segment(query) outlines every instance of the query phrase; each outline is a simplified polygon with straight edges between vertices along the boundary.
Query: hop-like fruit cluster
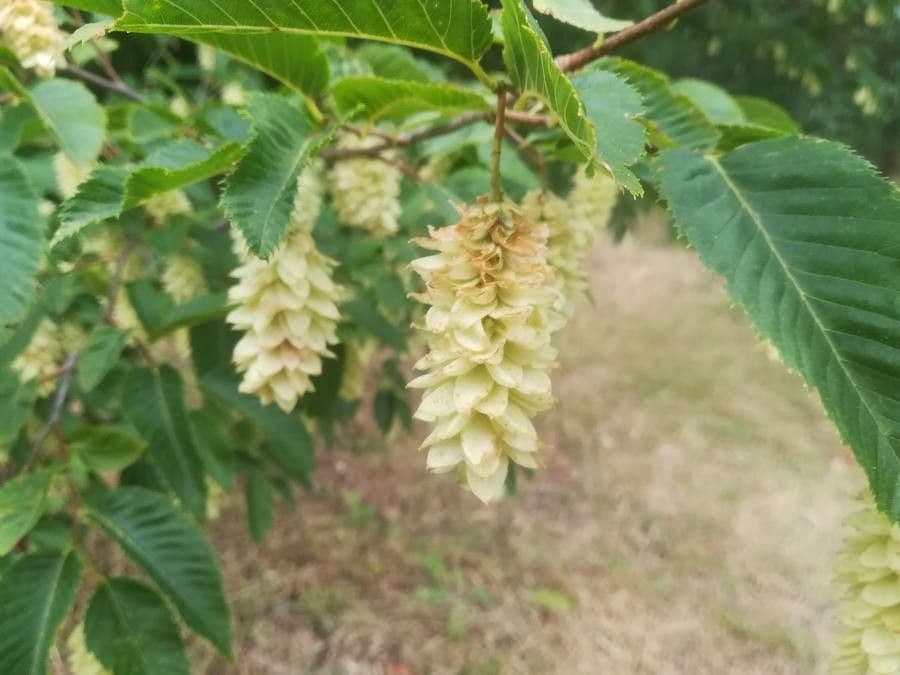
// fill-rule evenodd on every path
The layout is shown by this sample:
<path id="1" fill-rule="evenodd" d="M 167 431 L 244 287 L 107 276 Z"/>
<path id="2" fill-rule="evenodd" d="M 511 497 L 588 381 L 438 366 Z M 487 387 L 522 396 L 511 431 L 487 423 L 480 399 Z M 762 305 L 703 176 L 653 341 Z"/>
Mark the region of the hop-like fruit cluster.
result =
<path id="1" fill-rule="evenodd" d="M 221 93 L 221 100 L 226 105 L 237 107 L 241 107 L 246 105 L 248 100 L 247 92 L 241 84 L 236 82 L 230 82 L 223 86 Z"/>
<path id="2" fill-rule="evenodd" d="M 73 675 L 112 675 L 87 648 L 86 642 L 84 622 L 77 625 L 70 635 L 66 644 L 68 652 L 68 666 Z"/>
<path id="3" fill-rule="evenodd" d="M 416 298 L 428 305 L 423 327 L 430 351 L 415 366 L 428 372 L 409 383 L 410 387 L 426 389 L 415 416 L 435 426 L 421 447 L 428 450 L 427 467 L 437 473 L 457 470 L 462 483 L 486 504 L 502 497 L 510 460 L 529 469 L 538 467 L 539 441 L 530 417 L 552 406 L 550 371 L 556 361 L 547 314 L 553 302 L 553 272 L 546 260 L 547 227 L 528 221 L 512 203 L 497 204 L 482 198 L 475 205 L 461 208 L 458 224 L 430 231 L 430 238 L 417 240 L 418 244 L 437 253 L 413 261 L 410 266 L 423 278 L 427 289 Z"/>
<path id="4" fill-rule="evenodd" d="M 53 3 L 42 0 L 5 0 L 0 10 L 0 32 L 6 45 L 24 67 L 34 69 L 36 73 L 42 77 L 53 77 L 56 68 L 62 61 L 62 45 L 66 36 L 59 28 L 54 15 Z"/>
<path id="5" fill-rule="evenodd" d="M 355 401 L 361 399 L 365 390 L 365 378 L 368 366 L 375 353 L 377 346 L 376 342 L 372 340 L 360 341 L 354 339 L 344 342 L 345 350 L 344 368 L 338 396 L 345 401 Z"/>
<path id="6" fill-rule="evenodd" d="M 184 303 L 207 292 L 207 287 L 202 268 L 198 262 L 188 255 L 174 254 L 167 258 L 162 276 L 164 290 L 178 303 Z"/>
<path id="7" fill-rule="evenodd" d="M 580 169 L 575 176 L 572 189 L 567 197 L 571 211 L 571 225 L 577 246 L 588 249 L 594 245 L 600 232 L 607 227 L 618 199 L 618 189 L 615 180 L 602 170 L 597 170 L 593 176 L 588 176 L 584 169 Z"/>
<path id="8" fill-rule="evenodd" d="M 169 218 L 176 215 L 180 215 L 190 213 L 191 209 L 191 204 L 186 194 L 181 190 L 173 190 L 162 193 L 153 196 L 144 203 L 143 206 L 154 225 L 158 227 L 165 225 Z"/>
<path id="9" fill-rule="evenodd" d="M 44 319 L 38 326 L 31 338 L 30 342 L 11 364 L 12 369 L 17 372 L 21 382 L 37 381 L 38 396 L 45 397 L 53 393 L 56 386 L 55 374 L 64 355 L 58 327 L 49 319 Z"/>
<path id="10" fill-rule="evenodd" d="M 72 197 L 76 194 L 78 187 L 89 177 L 91 170 L 91 166 L 77 164 L 71 160 L 64 153 L 60 152 L 54 158 L 53 163 L 57 184 L 61 194 L 66 200 Z"/>
<path id="11" fill-rule="evenodd" d="M 891 524 L 887 517 L 878 511 L 868 493 L 862 500 L 861 508 L 845 521 L 850 531 L 839 556 L 837 567 L 837 581 L 841 590 L 841 603 L 838 610 L 838 618 L 846 629 L 835 644 L 835 653 L 830 670 L 831 675 L 884 675 L 900 673 L 900 527 Z"/>
<path id="12" fill-rule="evenodd" d="M 552 310 L 550 314 L 551 326 L 554 332 L 564 326 L 572 316 L 578 301 L 586 295 L 589 286 L 585 269 L 585 259 L 589 251 L 578 238 L 572 226 L 571 208 L 568 201 L 548 191 L 536 191 L 525 194 L 521 205 L 524 216 L 527 220 L 546 226 L 548 231 L 547 260 L 554 270 L 555 274 L 553 285 L 556 292 Z"/>
<path id="13" fill-rule="evenodd" d="M 257 395 L 264 404 L 274 402 L 285 411 L 292 411 L 300 397 L 313 388 L 311 378 L 322 371 L 322 358 L 333 355 L 328 346 L 337 342 L 336 330 L 339 317 L 336 302 L 343 293 L 331 278 L 333 262 L 317 250 L 311 232 L 321 204 L 321 181 L 313 174 L 319 168 L 314 166 L 304 171 L 298 181 L 298 191 L 289 232 L 278 250 L 266 261 L 244 253 L 242 263 L 232 274 L 238 281 L 229 291 L 230 302 L 235 306 L 226 319 L 244 334 L 235 348 L 233 357 L 238 371 L 243 373 L 240 391 Z"/>
<path id="14" fill-rule="evenodd" d="M 337 162 L 329 172 L 329 189 L 340 220 L 346 224 L 364 229 L 380 236 L 394 234 L 398 229 L 398 219 L 401 209 L 398 199 L 400 193 L 402 174 L 398 169 L 382 161 L 365 158 L 356 158 Z M 346 134 L 339 141 L 338 146 L 342 149 L 362 149 L 371 147 L 381 142 L 375 137 L 361 138 L 352 134 Z"/>

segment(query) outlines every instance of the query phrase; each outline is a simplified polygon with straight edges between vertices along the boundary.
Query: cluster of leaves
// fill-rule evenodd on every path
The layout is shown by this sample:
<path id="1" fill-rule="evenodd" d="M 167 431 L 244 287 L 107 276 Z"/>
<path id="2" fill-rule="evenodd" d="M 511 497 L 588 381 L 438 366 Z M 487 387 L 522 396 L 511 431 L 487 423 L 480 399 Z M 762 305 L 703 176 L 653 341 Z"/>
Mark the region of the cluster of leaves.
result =
<path id="1" fill-rule="evenodd" d="M 900 520 L 900 425 L 894 390 L 900 375 L 900 197 L 868 164 L 841 145 L 799 135 L 799 127 L 783 109 L 760 98 L 736 97 L 703 80 L 677 80 L 633 60 L 602 58 L 569 75 L 559 68 L 540 24 L 520 0 L 504 0 L 495 24 L 479 0 L 367 0 L 333 3 L 303 0 L 149 3 L 142 0 L 74 0 L 63 4 L 92 14 L 80 31 L 94 50 L 74 46 L 69 59 L 90 69 L 92 90 L 78 81 L 80 66 L 47 81 L 35 81 L 7 55 L 0 82 L 0 253 L 5 275 L 0 297 L 0 472 L 0 673 L 43 673 L 57 631 L 71 611 L 84 618 L 87 649 L 116 675 L 188 672 L 178 619 L 229 656 L 230 626 L 220 572 L 200 527 L 209 516 L 210 493 L 244 483 L 250 532 L 261 538 L 272 523 L 273 499 L 312 484 L 313 444 L 309 420 L 326 440 L 359 406 L 338 397 L 346 354 L 341 344 L 293 415 L 239 393 L 230 358 L 235 338 L 226 325 L 228 275 L 236 264 L 227 223 L 239 228 L 253 253 L 265 257 L 277 248 L 287 230 L 298 173 L 315 157 L 344 161 L 331 140 L 342 126 L 382 136 L 406 169 L 399 233 L 378 239 L 344 226 L 327 202 L 313 232 L 319 248 L 338 262 L 338 281 L 351 290 L 341 305 L 341 340 L 376 340 L 384 353 L 372 410 L 382 430 L 411 422 L 401 374 L 412 316 L 406 263 L 416 254 L 408 239 L 456 218 L 452 202 L 469 202 L 487 191 L 492 179 L 492 117 L 497 94 L 513 99 L 498 168 L 503 187 L 513 200 L 541 186 L 564 191 L 579 164 L 607 171 L 633 196 L 651 191 L 669 202 L 682 233 L 793 367 L 820 393 L 824 406 L 866 470 L 881 510 Z M 47 318 L 87 334 L 49 374 L 56 391 L 39 397 L 42 381 L 21 381 L 12 366 Z M 166 293 L 161 278 L 166 259 L 177 252 L 199 262 L 208 292 L 181 304 Z M 627 26 L 571 1 L 534 4 L 594 35 Z M 65 200 L 52 165 L 57 153 L 93 170 L 74 195 Z M 173 190 L 185 190 L 192 208 L 154 227 L 147 202 Z M 188 332 L 190 359 L 160 357 L 157 347 Z M 93 252 L 90 238 L 113 233 L 120 245 L 111 258 Z M 127 329 L 115 316 L 123 297 L 134 307 L 140 324 Z M 233 84 L 252 94 L 228 105 L 217 96 Z M 214 62 L 201 67 L 192 41 L 217 50 Z M 129 563 L 108 555 L 107 539 L 119 547 Z M 123 83 L 104 79 L 110 66 Z M 501 75 L 482 64 L 503 63 Z"/>

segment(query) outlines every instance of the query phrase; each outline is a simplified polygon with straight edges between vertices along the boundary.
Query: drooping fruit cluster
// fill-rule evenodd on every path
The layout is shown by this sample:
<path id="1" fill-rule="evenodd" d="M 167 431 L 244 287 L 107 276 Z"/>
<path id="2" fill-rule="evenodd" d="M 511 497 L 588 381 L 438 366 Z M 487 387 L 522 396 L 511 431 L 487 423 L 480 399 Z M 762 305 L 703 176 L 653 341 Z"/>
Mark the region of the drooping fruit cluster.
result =
<path id="1" fill-rule="evenodd" d="M 861 508 L 844 522 L 850 530 L 838 559 L 837 580 L 841 590 L 841 600 L 837 615 L 845 630 L 836 642 L 835 653 L 830 670 L 831 675 L 884 675 L 900 673 L 900 527 L 891 523 L 885 515 L 879 512 L 870 496 L 866 494 L 861 501 Z"/>
<path id="2" fill-rule="evenodd" d="M 461 207 L 458 224 L 430 231 L 430 237 L 415 242 L 437 253 L 413 261 L 410 266 L 423 278 L 427 289 L 415 298 L 428 305 L 423 328 L 430 352 L 416 363 L 416 369 L 429 371 L 409 383 L 410 387 L 426 389 L 415 416 L 435 426 L 421 447 L 428 450 L 427 467 L 437 473 L 457 470 L 462 484 L 486 503 L 502 498 L 510 461 L 529 468 L 538 468 L 539 439 L 530 418 L 552 406 L 550 371 L 556 358 L 547 313 L 553 302 L 553 272 L 546 260 L 547 228 L 527 220 L 515 205 L 493 203 L 482 197 L 474 206 Z"/>
<path id="3" fill-rule="evenodd" d="M 25 68 L 33 68 L 40 77 L 52 77 L 62 60 L 62 46 L 66 36 L 59 28 L 54 15 L 53 3 L 42 0 L 4 0 L 3 6 L 0 6 L 0 32 L 6 45 Z"/>
<path id="4" fill-rule="evenodd" d="M 173 190 L 154 195 L 144 202 L 143 206 L 153 224 L 158 227 L 163 227 L 172 216 L 190 213 L 191 209 L 191 204 L 186 194 L 181 190 Z"/>
<path id="5" fill-rule="evenodd" d="M 57 326 L 49 319 L 43 319 L 37 327 L 26 347 L 11 364 L 12 369 L 17 373 L 21 382 L 25 383 L 33 380 L 37 382 L 37 391 L 39 396 L 46 397 L 53 393 L 57 385 L 55 376 L 64 355 L 60 332 Z"/>
<path id="6" fill-rule="evenodd" d="M 356 158 L 336 162 L 329 172 L 329 189 L 339 219 L 346 224 L 364 229 L 378 236 L 394 234 L 398 229 L 398 220 L 401 210 L 399 202 L 402 174 L 398 169 L 383 161 L 365 158 Z M 338 142 L 339 149 L 363 149 L 378 145 L 381 141 L 375 136 L 361 138 L 353 134 L 345 134 Z M 388 159 L 390 154 L 382 153 Z"/>
<path id="7" fill-rule="evenodd" d="M 571 226 L 576 245 L 588 250 L 594 245 L 600 232 L 607 227 L 618 199 L 618 188 L 614 179 L 604 171 L 598 169 L 593 176 L 589 176 L 583 168 L 576 173 L 571 190 L 567 199 L 571 212 Z"/>
<path id="8" fill-rule="evenodd" d="M 193 258 L 187 255 L 175 254 L 167 258 L 162 276 L 164 290 L 178 303 L 184 303 L 205 293 L 207 289 L 205 278 L 200 264 Z"/>
<path id="9" fill-rule="evenodd" d="M 226 319 L 244 334 L 235 347 L 233 357 L 237 368 L 243 375 L 240 391 L 257 395 L 264 404 L 274 402 L 287 412 L 293 410 L 299 398 L 313 388 L 311 378 L 322 372 L 322 358 L 333 355 L 328 346 L 337 342 L 336 330 L 339 317 L 336 301 L 343 293 L 332 279 L 332 261 L 317 250 L 312 235 L 312 226 L 320 209 L 322 192 L 318 165 L 305 170 L 298 181 L 298 191 L 289 231 L 279 249 L 266 261 L 245 253 L 243 263 L 231 274 L 238 282 L 229 290 L 229 299 L 235 307 Z"/>

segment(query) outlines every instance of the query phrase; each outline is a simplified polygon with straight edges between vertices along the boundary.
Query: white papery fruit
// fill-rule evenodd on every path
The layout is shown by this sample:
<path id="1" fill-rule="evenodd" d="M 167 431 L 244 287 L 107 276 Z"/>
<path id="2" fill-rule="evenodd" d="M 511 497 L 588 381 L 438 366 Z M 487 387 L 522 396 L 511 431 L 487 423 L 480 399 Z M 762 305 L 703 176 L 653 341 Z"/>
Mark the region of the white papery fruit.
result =
<path id="1" fill-rule="evenodd" d="M 333 356 L 328 346 L 337 342 L 336 330 L 339 315 L 336 303 L 343 292 L 333 281 L 331 268 L 335 263 L 317 251 L 311 232 L 321 204 L 321 182 L 315 174 L 319 169 L 318 165 L 307 169 L 301 174 L 289 231 L 278 250 L 266 261 L 241 251 L 243 263 L 231 273 L 238 282 L 229 290 L 229 299 L 235 307 L 227 317 L 228 322 L 245 333 L 235 347 L 233 356 L 237 370 L 243 374 L 240 391 L 257 395 L 264 404 L 274 402 L 286 412 L 293 410 L 299 398 L 313 389 L 312 377 L 321 373 L 323 358 Z"/>
<path id="2" fill-rule="evenodd" d="M 78 164 L 74 162 L 64 153 L 60 152 L 55 155 L 53 163 L 57 184 L 61 194 L 65 199 L 69 199 L 75 195 L 79 186 L 88 178 L 91 172 L 92 168 L 91 164 Z"/>
<path id="3" fill-rule="evenodd" d="M 40 77 L 52 77 L 57 67 L 63 63 L 62 48 L 66 35 L 59 29 L 54 13 L 54 5 L 44 0 L 4 0 L 0 10 L 0 32 L 6 45 L 24 67 L 33 69 Z"/>
<path id="4" fill-rule="evenodd" d="M 66 643 L 68 654 L 68 666 L 73 675 L 111 675 L 110 671 L 106 670 L 97 658 L 87 649 L 84 624 L 82 621 L 75 628 L 70 635 Z"/>
<path id="5" fill-rule="evenodd" d="M 398 169 L 382 161 L 366 158 L 356 158 L 336 162 L 329 172 L 328 183 L 334 206 L 341 222 L 367 230 L 380 236 L 396 233 L 398 229 L 398 218 L 401 212 L 399 201 L 402 175 Z M 383 143 L 379 138 L 372 136 L 361 138 L 353 134 L 346 134 L 340 138 L 337 146 L 341 149 L 364 149 Z"/>
<path id="6" fill-rule="evenodd" d="M 153 196 L 143 203 L 143 207 L 154 225 L 158 227 L 165 225 L 169 218 L 176 215 L 180 215 L 190 213 L 192 207 L 190 201 L 185 193 L 181 190 L 171 190 Z"/>
<path id="7" fill-rule="evenodd" d="M 58 327 L 49 319 L 43 319 L 39 324 L 26 347 L 14 360 L 10 366 L 18 375 L 22 383 L 37 380 L 37 392 L 40 397 L 47 397 L 53 393 L 57 384 L 55 376 L 58 370 L 64 354 Z"/>
<path id="8" fill-rule="evenodd" d="M 585 260 L 590 250 L 577 234 L 572 225 L 572 215 L 569 201 L 562 198 L 548 191 L 537 190 L 527 193 L 523 199 L 521 208 L 526 219 L 545 226 L 548 230 L 547 253 L 547 261 L 553 267 L 555 275 L 553 284 L 556 294 L 550 318 L 553 331 L 561 329 L 573 315 L 579 301 L 587 295 L 589 285 L 585 268 Z"/>
<path id="9" fill-rule="evenodd" d="M 836 566 L 836 579 L 841 594 L 837 617 L 845 629 L 834 644 L 834 654 L 829 673 L 833 675 L 894 675 L 900 672 L 900 527 L 891 523 L 885 515 L 878 511 L 870 495 L 866 493 L 861 500 L 861 508 L 845 520 L 848 532 Z"/>
<path id="10" fill-rule="evenodd" d="M 181 254 L 173 254 L 166 259 L 162 277 L 164 290 L 178 303 L 184 303 L 207 292 L 207 286 L 201 265 L 190 256 Z"/>
<path id="11" fill-rule="evenodd" d="M 567 199 L 571 212 L 571 225 L 576 246 L 589 249 L 594 245 L 600 232 L 607 227 L 618 199 L 618 188 L 614 179 L 602 170 L 598 169 L 593 176 L 588 176 L 583 168 L 576 173 L 571 190 Z"/>
<path id="12" fill-rule="evenodd" d="M 539 439 L 530 418 L 553 405 L 549 372 L 556 363 L 547 314 L 554 300 L 552 268 L 546 262 L 547 227 L 528 221 L 513 204 L 495 204 L 482 197 L 475 205 L 461 208 L 458 224 L 430 231 L 430 237 L 415 242 L 437 253 L 413 261 L 409 266 L 425 280 L 426 292 L 413 296 L 429 306 L 423 328 L 430 352 L 416 363 L 416 369 L 429 371 L 409 383 L 410 387 L 426 389 L 415 417 L 433 424 L 433 430 L 421 446 L 428 451 L 427 468 L 438 473 L 457 470 L 462 484 L 487 504 L 502 497 L 510 460 L 527 468 L 538 468 Z"/>
<path id="13" fill-rule="evenodd" d="M 365 390 L 365 378 L 369 363 L 374 355 L 378 344 L 373 340 L 366 340 L 362 342 L 355 340 L 350 340 L 344 343 L 345 351 L 344 368 L 338 397 L 346 401 L 355 401 L 361 399 Z"/>

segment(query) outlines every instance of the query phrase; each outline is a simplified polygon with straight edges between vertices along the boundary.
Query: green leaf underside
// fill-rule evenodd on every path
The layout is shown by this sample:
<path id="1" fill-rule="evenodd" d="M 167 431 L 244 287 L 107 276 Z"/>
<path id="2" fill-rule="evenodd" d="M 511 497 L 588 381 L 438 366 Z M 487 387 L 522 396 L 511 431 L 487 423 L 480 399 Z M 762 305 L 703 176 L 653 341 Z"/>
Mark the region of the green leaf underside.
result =
<path id="1" fill-rule="evenodd" d="M 121 675 L 188 675 L 189 667 L 179 629 L 165 602 L 154 589 L 133 579 L 125 578 L 112 578 L 98 587 L 92 599 L 85 618 L 85 633 L 87 647 L 109 671 Z"/>
<path id="2" fill-rule="evenodd" d="M 204 180 L 228 170 L 243 151 L 243 146 L 236 143 L 226 143 L 214 148 L 206 148 L 191 140 L 183 140 L 164 147 L 132 170 L 115 166 L 99 166 L 79 188 L 75 196 L 64 204 L 61 211 L 61 224 L 50 243 L 54 245 L 77 233 L 86 226 L 121 215 L 124 211 L 135 207 L 155 195 L 183 187 Z"/>
<path id="3" fill-rule="evenodd" d="M 15 440 L 26 421 L 37 396 L 37 384 L 35 380 L 25 383 L 20 382 L 17 374 L 8 367 L 2 366 L 0 370 L 0 408 L 4 413 L 0 418 L 0 445 L 10 443 Z"/>
<path id="4" fill-rule="evenodd" d="M 139 487 L 123 487 L 87 502 L 88 517 L 117 542 L 129 557 L 145 570 L 172 602 L 188 625 L 199 634 L 205 637 L 224 654 L 230 654 L 230 617 L 223 590 L 220 570 L 210 547 L 199 528 L 163 494 Z"/>
<path id="5" fill-rule="evenodd" d="M 77 365 L 78 383 L 84 391 L 89 391 L 98 385 L 116 364 L 127 341 L 127 333 L 108 325 L 99 325 L 91 332 L 85 345 L 80 352 Z"/>
<path id="6" fill-rule="evenodd" d="M 148 443 L 150 455 L 158 467 L 166 482 L 186 508 L 200 518 L 205 515 L 206 495 L 202 464 L 190 427 L 183 396 L 182 380 L 176 370 L 169 366 L 164 366 L 157 372 L 147 369 L 136 369 L 127 378 L 122 395 L 122 406 L 129 420 Z"/>
<path id="7" fill-rule="evenodd" d="M 133 462 L 141 455 L 147 444 L 144 440 L 118 428 L 99 425 L 85 425 L 77 428 L 69 435 L 70 449 L 90 468 L 97 471 L 120 471 Z"/>
<path id="8" fill-rule="evenodd" d="M 0 327 L 19 320 L 23 317 L 34 294 L 35 277 L 43 248 L 44 239 L 43 220 L 38 211 L 38 197 L 33 189 L 21 164 L 9 155 L 0 155 L 0 258 L 3 270 L 3 281 L 0 285 Z"/>
<path id="9" fill-rule="evenodd" d="M 615 179 L 633 194 L 638 196 L 643 194 L 643 188 L 640 181 L 628 167 L 644 156 L 647 130 L 636 118 L 644 112 L 640 95 L 622 79 L 613 73 L 596 68 L 590 68 L 573 76 L 572 81 L 581 97 L 588 115 L 594 125 L 596 133 L 598 158 L 607 166 Z"/>
<path id="10" fill-rule="evenodd" d="M 359 108 L 366 119 L 375 122 L 379 120 L 402 120 L 415 114 L 439 111 L 445 114 L 452 114 L 477 110 L 490 110 L 490 106 L 484 98 L 476 92 L 452 85 L 423 83 L 374 77 L 348 77 L 339 81 L 332 89 L 332 94 L 339 109 L 348 114 Z"/>
<path id="11" fill-rule="evenodd" d="M 303 483 L 307 483 L 313 468 L 313 449 L 311 437 L 297 416 L 287 415 L 275 406 L 262 406 L 256 398 L 239 392 L 237 378 L 229 367 L 228 371 L 219 369 L 208 372 L 201 377 L 200 383 L 203 391 L 248 416 L 264 430 L 268 441 L 263 447 L 263 451 L 283 470 L 294 479 Z"/>
<path id="12" fill-rule="evenodd" d="M 254 468 L 248 472 L 245 494 L 248 522 L 252 537 L 257 541 L 262 541 L 274 523 L 274 514 L 272 486 L 262 471 Z"/>
<path id="13" fill-rule="evenodd" d="M 702 149 L 710 149 L 715 147 L 720 135 L 715 125 L 688 97 L 675 93 L 671 90 L 668 78 L 660 72 L 634 62 L 619 58 L 606 58 L 597 62 L 597 66 L 618 74 L 626 79 L 629 84 L 638 90 L 643 99 L 645 110 L 644 117 L 665 139 L 667 145 L 680 145 Z"/>
<path id="14" fill-rule="evenodd" d="M 801 133 L 801 129 L 797 122 L 782 108 L 773 102 L 760 98 L 748 96 L 738 96 L 733 99 L 738 104 L 747 123 L 780 131 L 788 135 Z"/>
<path id="15" fill-rule="evenodd" d="M 788 365 L 796 368 L 819 393 L 825 409 L 864 468 L 880 508 L 895 521 L 900 520 L 900 397 L 897 393 L 900 380 L 900 200 L 896 190 L 878 177 L 867 163 L 839 144 L 808 138 L 782 138 L 747 145 L 720 158 L 704 157 L 685 149 L 666 151 L 661 157 L 661 190 L 674 212 L 677 225 L 709 267 L 727 279 L 731 295 L 743 305 L 761 333 L 776 345 Z"/>
<path id="16" fill-rule="evenodd" d="M 96 159 L 100 152 L 106 131 L 106 112 L 97 102 L 92 93 L 82 84 L 71 80 L 53 79 L 38 84 L 30 91 L 30 101 L 46 126 L 56 137 L 63 152 L 76 164 L 86 164 Z"/>
<path id="17" fill-rule="evenodd" d="M 306 114 L 282 97 L 270 94 L 256 94 L 251 98 L 248 109 L 253 122 L 254 138 L 250 141 L 246 155 L 227 179 L 222 206 L 229 220 L 240 229 L 252 251 L 260 257 L 268 257 L 278 246 L 287 230 L 296 195 L 298 175 L 310 160 L 315 145 L 312 141 L 310 123 Z"/>
<path id="18" fill-rule="evenodd" d="M 533 4 L 535 11 L 543 13 L 583 30 L 600 34 L 605 34 L 619 31 L 632 25 L 633 21 L 608 18 L 600 13 L 589 0 L 534 0 Z"/>
<path id="19" fill-rule="evenodd" d="M 20 558 L 7 569 L 0 580 L 0 673 L 20 675 L 45 675 L 48 671 L 47 667 L 48 655 L 57 631 L 73 603 L 83 565 L 73 551 L 48 554 L 32 554 Z"/>
<path id="20" fill-rule="evenodd" d="M 734 98 L 723 89 L 709 82 L 697 79 L 687 78 L 671 83 L 671 88 L 674 93 L 684 95 L 693 101 L 714 123 L 728 125 L 739 125 L 746 121 L 742 110 Z"/>
<path id="21" fill-rule="evenodd" d="M 503 57 L 514 85 L 525 93 L 530 93 L 543 100 L 558 119 L 560 126 L 570 138 L 577 149 L 585 159 L 592 159 L 596 152 L 597 142 L 594 128 L 588 118 L 584 107 L 573 84 L 555 65 L 552 54 L 534 20 L 520 0 L 503 0 L 503 9 L 501 19 L 505 41 Z"/>
<path id="22" fill-rule="evenodd" d="M 185 0 L 149 3 L 144 0 L 124 0 L 125 13 L 116 24 L 117 29 L 135 32 L 164 33 L 198 39 L 210 34 L 229 35 L 280 33 L 287 35 L 338 36 L 384 41 L 433 51 L 473 65 L 491 44 L 491 26 L 486 7 L 476 0 L 340 0 L 268 0 L 264 3 L 244 0 Z"/>
<path id="23" fill-rule="evenodd" d="M 33 528 L 45 510 L 48 491 L 55 473 L 52 469 L 26 473 L 5 483 L 0 488 L 0 556 L 6 555 L 15 547 L 19 540 Z"/>

